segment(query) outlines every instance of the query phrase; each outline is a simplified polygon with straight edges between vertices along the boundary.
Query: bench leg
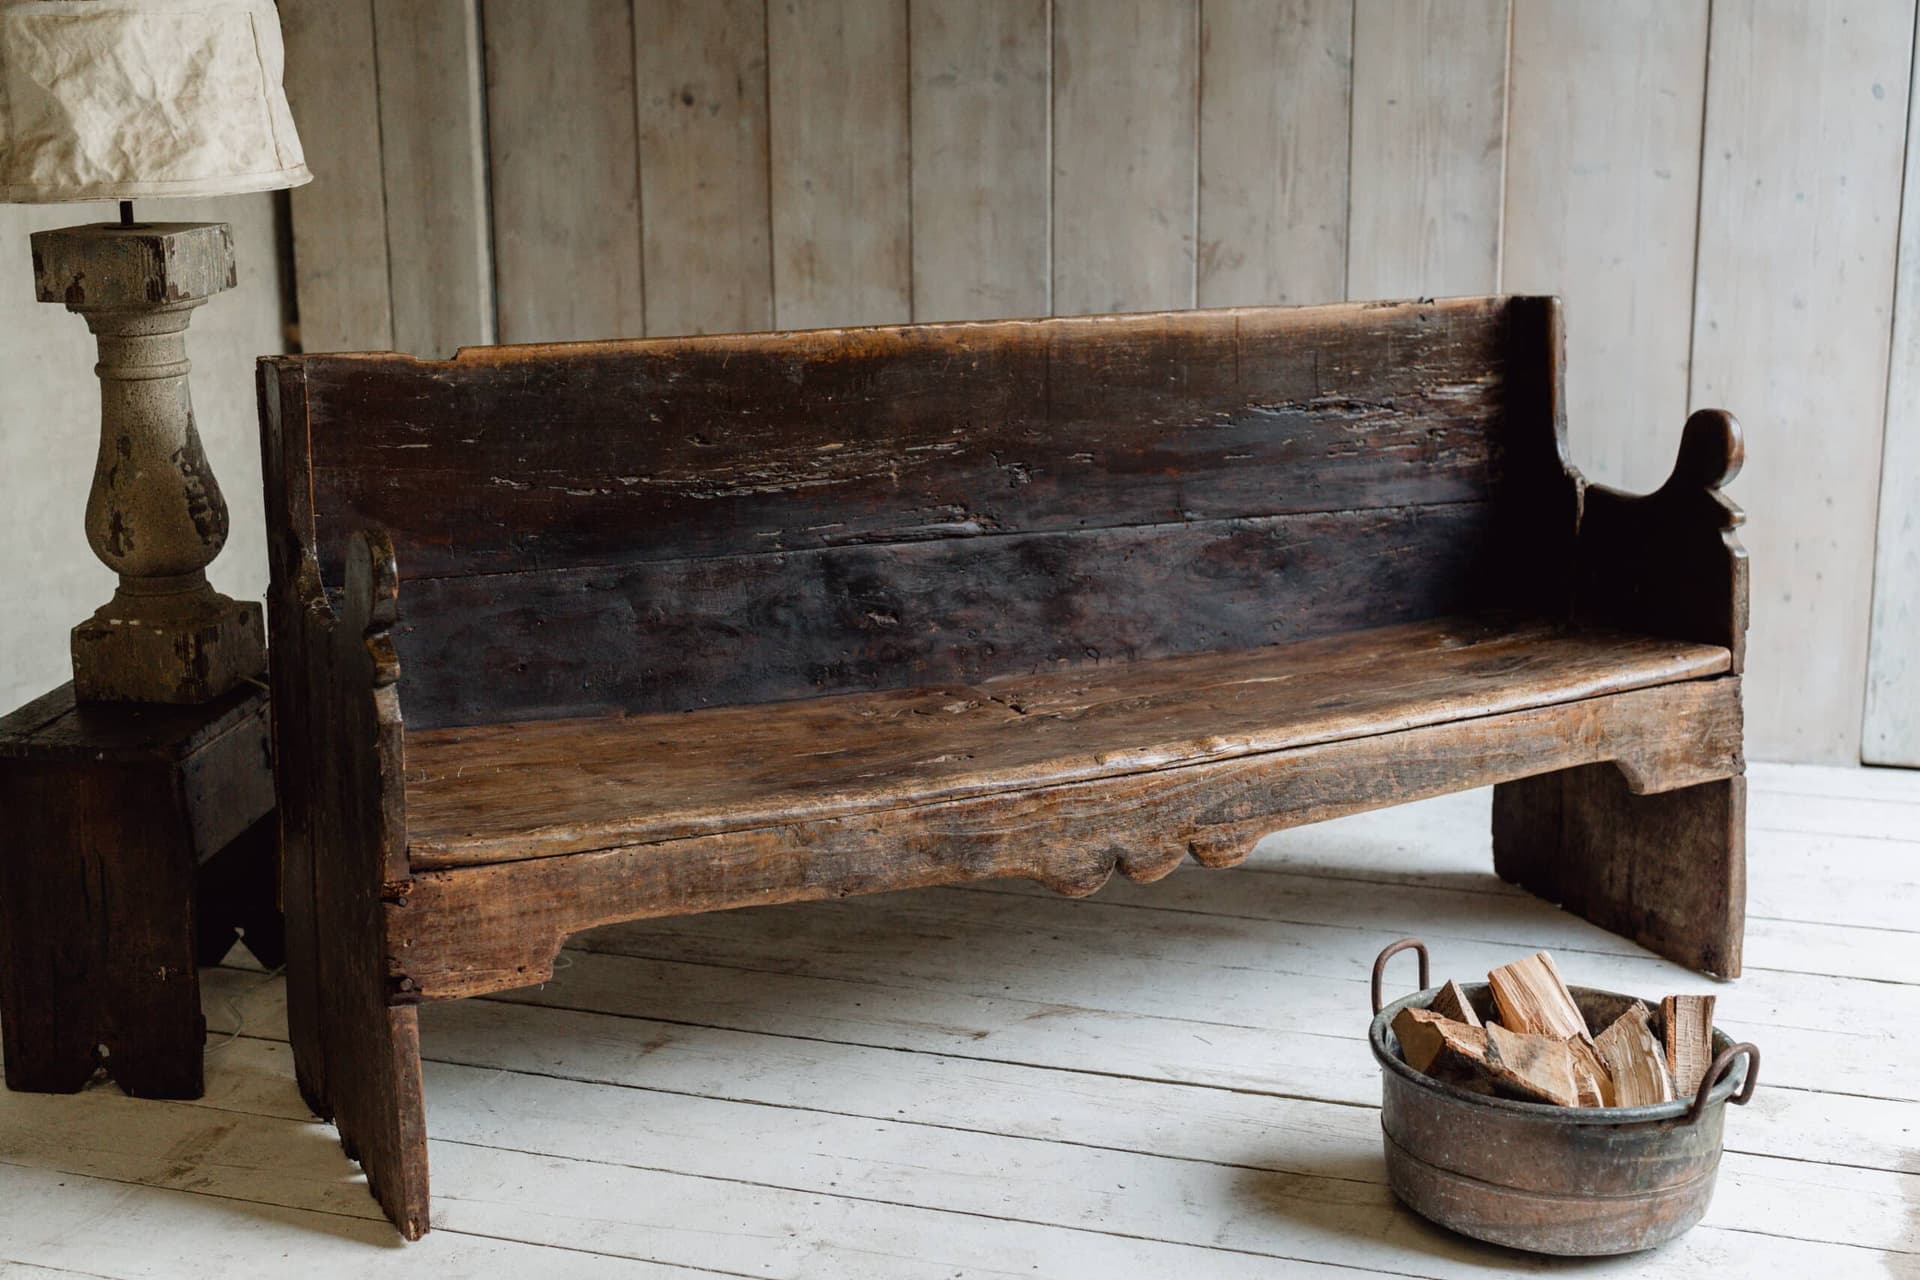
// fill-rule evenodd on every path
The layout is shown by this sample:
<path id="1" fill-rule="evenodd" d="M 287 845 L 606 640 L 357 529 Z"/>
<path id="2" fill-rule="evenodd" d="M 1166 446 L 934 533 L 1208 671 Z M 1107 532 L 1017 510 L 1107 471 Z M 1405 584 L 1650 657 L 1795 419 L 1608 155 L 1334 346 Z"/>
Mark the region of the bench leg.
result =
<path id="1" fill-rule="evenodd" d="M 1690 968 L 1732 978 L 1740 974 L 1745 902 L 1745 778 L 1739 776 L 1656 794 L 1633 795 L 1621 770 L 1610 764 L 1597 764 L 1496 785 L 1493 812 L 1494 865 L 1501 877 Z"/>
<path id="2" fill-rule="evenodd" d="M 333 1056 L 330 1084 L 335 1123 L 347 1155 L 361 1164 L 371 1192 L 396 1227 L 407 1239 L 419 1239 L 429 1227 L 428 1169 L 416 1008 L 389 1007 L 368 1010 L 336 1026 L 342 1052 Z"/>
<path id="3" fill-rule="evenodd" d="M 0 1040 L 4 1040 L 6 1084 L 13 1090 L 58 1093 L 79 1091 L 102 1068 L 135 1097 L 192 1099 L 203 1095 L 203 1032 L 194 944 L 192 833 L 184 801 L 169 767 L 6 761 L 0 771 L 0 811 L 7 815 L 0 836 Z"/>
<path id="4" fill-rule="evenodd" d="M 384 945 L 380 940 L 378 888 L 323 859 L 318 866 L 306 844 L 290 828 L 283 861 L 289 1033 L 300 1093 L 318 1117 L 334 1122 L 347 1155 L 361 1164 L 372 1194 L 404 1237 L 417 1240 L 429 1227 L 428 1166 L 416 1008 L 387 1003 Z"/>

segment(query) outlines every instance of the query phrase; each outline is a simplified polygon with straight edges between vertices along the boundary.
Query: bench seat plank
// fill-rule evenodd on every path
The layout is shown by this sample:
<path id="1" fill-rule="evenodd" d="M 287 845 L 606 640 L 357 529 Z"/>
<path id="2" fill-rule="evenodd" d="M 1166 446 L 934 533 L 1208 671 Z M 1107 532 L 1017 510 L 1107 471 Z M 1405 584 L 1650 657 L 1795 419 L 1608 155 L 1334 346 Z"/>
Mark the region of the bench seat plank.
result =
<path id="1" fill-rule="evenodd" d="M 917 888 L 999 877 L 1025 877 L 1072 896 L 1093 893 L 1116 871 L 1140 883 L 1158 879 L 1189 859 L 1211 868 L 1236 865 L 1264 833 L 1538 773 L 1612 784 L 1621 806 L 1579 811 L 1595 818 L 1595 831 L 1581 838 L 1607 874 L 1590 884 L 1576 866 L 1553 884 L 1573 909 L 1665 952 L 1685 948 L 1711 961 L 1730 958 L 1700 920 L 1739 919 L 1744 895 L 1736 832 L 1721 835 L 1736 856 L 1719 855 L 1703 834 L 1737 815 L 1741 780 L 1739 677 L 1729 674 L 1420 727 L 1133 774 L 564 855 L 417 872 L 392 890 L 386 920 L 389 991 L 397 1003 L 459 998 L 548 981 L 562 940 L 585 929 L 629 920 Z M 1625 847 L 1609 852 L 1622 813 L 1644 814 Z M 1561 846 L 1532 834 L 1545 859 Z"/>
<path id="2" fill-rule="evenodd" d="M 1088 664 L 983 681 L 683 713 L 567 719 L 409 732 L 406 738 L 406 793 L 411 865 L 417 869 L 470 866 L 751 829 L 1181 767 L 1551 705 L 1728 672 L 1732 659 L 1722 647 L 1490 616 L 1445 618 L 1296 643 L 1122 664 Z"/>

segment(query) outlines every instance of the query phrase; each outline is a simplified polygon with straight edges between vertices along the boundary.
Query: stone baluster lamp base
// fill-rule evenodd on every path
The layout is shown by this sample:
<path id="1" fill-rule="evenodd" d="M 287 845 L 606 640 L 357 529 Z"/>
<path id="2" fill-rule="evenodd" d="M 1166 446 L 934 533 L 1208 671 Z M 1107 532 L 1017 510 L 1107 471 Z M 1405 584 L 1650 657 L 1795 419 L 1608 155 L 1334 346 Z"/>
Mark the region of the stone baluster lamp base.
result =
<path id="1" fill-rule="evenodd" d="M 204 571 L 227 541 L 229 512 L 204 453 L 189 398 L 185 335 L 193 310 L 236 282 L 231 233 L 226 223 L 121 223 L 53 229 L 31 236 L 37 297 L 81 314 L 97 339 L 101 396 L 101 443 L 86 512 L 87 540 L 98 557 L 119 575 L 119 587 L 110 601 L 71 631 L 75 696 L 88 701 L 205 702 L 266 671 L 262 616 L 258 603 L 236 601 L 212 589 Z"/>

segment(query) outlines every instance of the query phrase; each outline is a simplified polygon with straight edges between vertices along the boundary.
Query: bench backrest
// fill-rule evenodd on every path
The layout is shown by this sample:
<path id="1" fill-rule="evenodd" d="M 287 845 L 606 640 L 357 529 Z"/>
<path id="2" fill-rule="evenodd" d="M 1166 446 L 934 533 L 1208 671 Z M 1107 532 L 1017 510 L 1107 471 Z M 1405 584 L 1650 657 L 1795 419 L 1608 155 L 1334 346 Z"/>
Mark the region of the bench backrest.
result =
<path id="1" fill-rule="evenodd" d="M 1557 317 L 1551 299 L 1485 298 L 472 349 L 447 362 L 383 354 L 290 357 L 263 362 L 263 429 L 267 432 L 276 578 L 310 551 L 333 586 L 346 538 L 358 527 L 390 530 L 402 579 L 397 640 L 408 723 L 427 726 L 777 700 L 867 688 L 955 682 L 1058 664 L 1248 647 L 1497 604 L 1553 608 L 1550 561 L 1573 534 L 1572 496 L 1559 462 Z"/>

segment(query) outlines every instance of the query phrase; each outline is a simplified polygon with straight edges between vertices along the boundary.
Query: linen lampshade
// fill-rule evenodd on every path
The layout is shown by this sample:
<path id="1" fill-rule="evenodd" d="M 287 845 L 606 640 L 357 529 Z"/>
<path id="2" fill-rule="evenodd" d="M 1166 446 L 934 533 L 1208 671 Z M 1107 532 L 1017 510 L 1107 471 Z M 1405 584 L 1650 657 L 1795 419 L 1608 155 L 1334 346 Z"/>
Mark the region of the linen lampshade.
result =
<path id="1" fill-rule="evenodd" d="M 294 187 L 311 179 L 283 90 L 283 44 L 274 0 L 0 0 L 0 201 L 42 202 L 214 195 Z"/>

